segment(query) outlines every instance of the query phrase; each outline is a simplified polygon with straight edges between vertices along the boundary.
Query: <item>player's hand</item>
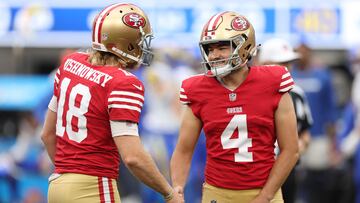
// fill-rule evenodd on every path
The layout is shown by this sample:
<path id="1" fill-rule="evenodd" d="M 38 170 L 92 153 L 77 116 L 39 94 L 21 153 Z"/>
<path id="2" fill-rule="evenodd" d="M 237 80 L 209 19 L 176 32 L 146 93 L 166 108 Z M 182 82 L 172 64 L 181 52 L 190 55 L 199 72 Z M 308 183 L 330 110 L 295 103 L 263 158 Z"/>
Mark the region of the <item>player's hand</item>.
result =
<path id="1" fill-rule="evenodd" d="M 257 197 L 250 202 L 252 203 L 270 203 L 271 200 L 270 200 L 264 196 L 262 195 L 257 195 L 259 196 L 255 196 Z"/>
<path id="2" fill-rule="evenodd" d="M 179 194 L 179 195 L 183 197 L 184 195 L 184 191 L 183 187 L 179 186 L 175 186 L 174 188 L 175 192 Z"/>
<path id="3" fill-rule="evenodd" d="M 174 190 L 173 191 L 173 197 L 169 200 L 166 201 L 166 203 L 183 203 L 185 202 L 183 196 L 184 195 L 181 195 L 177 192 Z"/>

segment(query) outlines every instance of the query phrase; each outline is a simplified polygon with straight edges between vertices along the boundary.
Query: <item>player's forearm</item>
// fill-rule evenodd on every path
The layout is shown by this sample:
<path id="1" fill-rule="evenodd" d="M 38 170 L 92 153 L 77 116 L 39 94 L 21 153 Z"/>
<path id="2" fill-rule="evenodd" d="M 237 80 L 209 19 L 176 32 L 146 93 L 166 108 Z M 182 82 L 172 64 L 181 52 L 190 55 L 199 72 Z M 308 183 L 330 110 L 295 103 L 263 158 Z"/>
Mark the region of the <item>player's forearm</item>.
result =
<path id="1" fill-rule="evenodd" d="M 143 151 L 138 154 L 137 153 L 137 158 L 129 161 L 125 160 L 124 160 L 126 165 L 133 175 L 137 177 L 142 182 L 156 191 L 160 193 L 164 196 L 166 196 L 172 192 L 172 189 L 170 185 L 160 172 L 156 166 L 150 155 L 147 152 Z"/>
<path id="2" fill-rule="evenodd" d="M 53 164 L 54 164 L 55 155 L 56 151 L 56 135 L 54 136 L 42 136 L 41 138 L 45 146 L 47 152 Z"/>
<path id="3" fill-rule="evenodd" d="M 275 194 L 280 188 L 284 182 L 295 165 L 299 157 L 299 154 L 297 150 L 285 150 L 281 151 L 277 159 L 274 164 L 267 181 L 265 185 L 259 194 L 265 196 L 269 201 L 273 198 Z"/>
<path id="4" fill-rule="evenodd" d="M 183 188 L 184 188 L 186 183 L 191 163 L 192 155 L 193 154 L 189 152 L 185 153 L 182 153 L 176 150 L 175 150 L 170 163 L 170 172 L 171 176 L 172 184 L 174 187 L 179 186 Z"/>
<path id="5" fill-rule="evenodd" d="M 45 120 L 43 129 L 41 134 L 41 138 L 44 144 L 48 154 L 53 163 L 54 163 L 56 148 L 56 124 L 57 116 L 56 112 L 53 111 L 49 109 L 46 114 L 46 118 Z"/>

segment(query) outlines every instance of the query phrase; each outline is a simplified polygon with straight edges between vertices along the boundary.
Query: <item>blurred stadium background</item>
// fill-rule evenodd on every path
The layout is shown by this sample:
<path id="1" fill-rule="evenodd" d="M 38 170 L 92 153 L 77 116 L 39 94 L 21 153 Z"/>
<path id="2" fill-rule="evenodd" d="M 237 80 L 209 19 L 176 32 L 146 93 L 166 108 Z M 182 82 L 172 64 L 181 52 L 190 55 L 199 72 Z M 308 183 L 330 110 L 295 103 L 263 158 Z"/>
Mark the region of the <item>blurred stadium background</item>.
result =
<path id="1" fill-rule="evenodd" d="M 332 79 L 336 92 L 339 123 L 342 123 L 341 113 L 349 100 L 353 76 L 350 70 L 350 60 L 360 44 L 360 0 L 270 0 L 266 1 L 258 0 L 247 1 L 241 0 L 171 0 L 128 0 L 146 10 L 152 24 L 155 38 L 153 42 L 156 53 L 156 60 L 150 68 L 140 69 L 135 73 L 144 81 L 146 89 L 146 101 L 141 126 L 141 133 L 145 144 L 164 174 L 168 176 L 169 160 L 176 141 L 179 111 L 178 90 L 181 80 L 190 75 L 201 72 L 198 45 L 200 30 L 210 16 L 219 11 L 228 10 L 236 11 L 248 17 L 255 27 L 257 40 L 260 44 L 269 38 L 280 37 L 288 40 L 295 46 L 305 42 L 313 51 L 315 62 L 328 67 L 332 74 Z M 65 54 L 80 48 L 88 48 L 91 42 L 91 25 L 96 13 L 105 6 L 120 1 L 70 0 L 0 0 L 0 203 L 16 202 L 39 203 L 46 202 L 47 178 L 52 171 L 52 167 L 40 141 L 39 135 L 48 101 L 52 93 L 52 77 L 51 72 L 57 68 L 60 58 Z M 120 190 L 124 202 L 162 202 L 161 198 L 146 187 L 138 184 L 125 168 L 121 167 Z M 199 202 L 205 157 L 203 136 L 198 145 L 194 159 L 186 197 L 189 202 Z M 300 195 L 298 202 L 305 202 Z"/>

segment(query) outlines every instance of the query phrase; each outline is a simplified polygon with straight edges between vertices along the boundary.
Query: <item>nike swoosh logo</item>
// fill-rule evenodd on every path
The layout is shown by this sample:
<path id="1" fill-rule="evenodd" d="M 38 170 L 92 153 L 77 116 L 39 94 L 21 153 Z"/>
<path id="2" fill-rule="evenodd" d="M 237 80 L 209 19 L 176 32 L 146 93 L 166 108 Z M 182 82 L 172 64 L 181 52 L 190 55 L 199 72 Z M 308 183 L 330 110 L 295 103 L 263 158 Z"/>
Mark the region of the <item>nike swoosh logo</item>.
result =
<path id="1" fill-rule="evenodd" d="M 141 91 L 142 90 L 142 86 L 140 85 L 138 86 L 134 84 L 132 84 L 134 87 Z"/>

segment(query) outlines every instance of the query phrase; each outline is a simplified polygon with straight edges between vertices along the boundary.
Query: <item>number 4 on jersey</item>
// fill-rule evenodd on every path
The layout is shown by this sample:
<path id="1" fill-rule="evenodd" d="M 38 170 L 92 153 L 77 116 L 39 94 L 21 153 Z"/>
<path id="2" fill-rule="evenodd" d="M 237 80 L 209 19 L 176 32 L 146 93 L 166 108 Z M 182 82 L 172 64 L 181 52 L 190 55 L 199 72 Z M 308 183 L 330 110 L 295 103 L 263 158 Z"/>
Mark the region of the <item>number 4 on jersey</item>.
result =
<path id="1" fill-rule="evenodd" d="M 238 148 L 238 153 L 235 153 L 234 158 L 236 163 L 237 162 L 253 162 L 253 153 L 248 151 L 249 147 L 252 147 L 252 139 L 248 137 L 247 124 L 246 119 L 246 115 L 241 114 L 243 115 L 235 115 L 231 120 L 223 132 L 221 136 L 221 142 L 224 149 L 227 149 Z M 235 131 L 236 130 L 238 130 L 238 138 L 234 138 L 232 139 L 231 137 Z"/>

